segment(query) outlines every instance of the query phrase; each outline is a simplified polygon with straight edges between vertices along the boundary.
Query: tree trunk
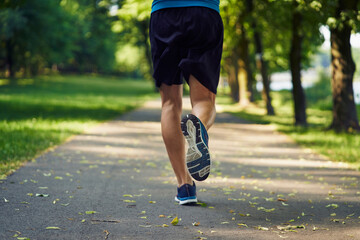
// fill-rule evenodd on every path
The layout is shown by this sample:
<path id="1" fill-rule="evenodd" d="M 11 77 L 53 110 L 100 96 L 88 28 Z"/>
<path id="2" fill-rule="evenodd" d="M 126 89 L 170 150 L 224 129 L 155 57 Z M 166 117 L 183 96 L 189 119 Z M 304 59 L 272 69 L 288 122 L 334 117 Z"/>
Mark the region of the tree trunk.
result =
<path id="1" fill-rule="evenodd" d="M 250 101 L 253 97 L 253 88 L 252 86 L 254 81 L 253 80 L 252 73 L 250 65 L 249 51 L 248 50 L 249 46 L 249 42 L 247 38 L 245 29 L 243 24 L 245 15 L 241 14 L 238 18 L 236 25 L 237 30 L 240 31 L 240 35 L 234 50 L 235 53 L 238 58 L 238 75 L 239 85 L 240 89 L 239 90 L 240 98 L 239 103 L 244 106 L 248 105 Z M 249 85 L 251 86 L 249 89 Z"/>
<path id="2" fill-rule="evenodd" d="M 292 91 L 293 95 L 294 105 L 295 125 L 307 126 L 306 105 L 305 94 L 301 82 L 301 56 L 302 44 L 303 38 L 300 33 L 301 29 L 302 15 L 297 9 L 298 4 L 296 0 L 294 0 L 293 3 L 292 26 L 292 38 L 290 54 L 290 66 L 292 78 L 292 83 L 293 87 Z"/>
<path id="3" fill-rule="evenodd" d="M 12 40 L 7 40 L 6 43 L 6 61 L 7 69 L 9 73 L 9 77 L 12 79 L 15 78 L 15 72 L 14 58 L 13 60 L 14 54 L 14 47 L 11 41 Z"/>
<path id="4" fill-rule="evenodd" d="M 240 70 L 239 73 L 240 74 L 239 78 L 239 82 L 242 83 L 240 87 L 240 92 L 243 94 L 240 94 L 240 104 L 244 105 L 248 105 L 249 103 L 254 101 L 254 89 L 253 87 L 254 83 L 254 79 L 253 74 L 251 69 L 249 53 L 249 41 L 247 37 L 246 31 L 242 23 L 241 26 L 241 34 L 239 47 L 239 54 L 240 58 L 239 65 Z"/>
<path id="5" fill-rule="evenodd" d="M 262 40 L 259 32 L 257 29 L 256 19 L 252 17 L 252 27 L 254 31 L 255 53 L 256 51 L 256 65 L 258 69 L 261 74 L 263 86 L 262 95 L 262 97 L 266 104 L 267 114 L 268 115 L 275 115 L 275 113 L 271 102 L 270 89 L 270 79 L 268 76 L 267 71 L 267 67 L 266 62 L 263 58 L 263 53 Z M 249 13 L 252 13 L 253 9 L 253 0 L 247 0 L 247 9 Z"/>
<path id="6" fill-rule="evenodd" d="M 357 10 L 357 4 L 358 0 L 343 0 L 338 2 L 336 13 L 336 17 L 337 21 L 341 21 L 341 24 L 338 24 L 336 28 L 331 28 L 331 52 L 332 60 L 331 64 L 332 68 L 332 80 L 333 102 L 333 121 L 330 127 L 338 131 L 344 131 L 360 130 L 354 98 L 353 87 L 353 77 L 355 70 L 355 64 L 352 58 L 350 41 L 351 27 L 344 20 L 341 20 L 341 13 L 350 10 Z"/>
<path id="7" fill-rule="evenodd" d="M 227 64 L 225 64 L 226 70 L 228 77 L 228 82 L 230 89 L 230 95 L 234 102 L 239 102 L 240 97 L 239 92 L 238 70 L 238 68 L 236 60 L 235 61 L 234 57 L 229 57 L 231 58 L 226 59 Z"/>

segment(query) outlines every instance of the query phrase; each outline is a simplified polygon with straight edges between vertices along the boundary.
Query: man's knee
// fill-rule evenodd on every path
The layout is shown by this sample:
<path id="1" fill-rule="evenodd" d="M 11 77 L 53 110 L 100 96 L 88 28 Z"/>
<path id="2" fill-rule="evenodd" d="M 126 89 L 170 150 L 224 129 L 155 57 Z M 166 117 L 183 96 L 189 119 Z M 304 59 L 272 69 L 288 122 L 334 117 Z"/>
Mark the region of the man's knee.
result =
<path id="1" fill-rule="evenodd" d="M 182 103 L 181 99 L 179 100 L 173 100 L 169 99 L 167 100 L 162 102 L 162 112 L 165 113 L 174 113 L 181 114 L 182 108 Z"/>

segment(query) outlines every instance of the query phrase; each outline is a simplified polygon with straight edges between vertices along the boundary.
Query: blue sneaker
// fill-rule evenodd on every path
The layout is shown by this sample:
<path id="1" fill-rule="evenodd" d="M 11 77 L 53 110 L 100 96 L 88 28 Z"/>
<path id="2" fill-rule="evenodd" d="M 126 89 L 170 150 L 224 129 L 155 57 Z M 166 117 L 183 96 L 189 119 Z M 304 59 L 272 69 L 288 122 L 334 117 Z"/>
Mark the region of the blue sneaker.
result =
<path id="1" fill-rule="evenodd" d="M 203 181 L 209 176 L 210 172 L 210 154 L 208 148 L 208 135 L 206 129 L 200 120 L 196 116 L 192 114 L 188 114 L 182 119 L 181 124 L 181 128 L 184 135 L 187 141 L 189 146 L 187 151 L 186 160 L 187 167 L 190 174 L 195 180 L 199 181 Z"/>
<path id="2" fill-rule="evenodd" d="M 178 193 L 175 197 L 175 201 L 179 203 L 180 205 L 192 203 L 197 203 L 196 190 L 196 186 L 194 182 L 193 181 L 193 185 L 187 184 L 182 185 L 180 188 L 177 188 Z"/>

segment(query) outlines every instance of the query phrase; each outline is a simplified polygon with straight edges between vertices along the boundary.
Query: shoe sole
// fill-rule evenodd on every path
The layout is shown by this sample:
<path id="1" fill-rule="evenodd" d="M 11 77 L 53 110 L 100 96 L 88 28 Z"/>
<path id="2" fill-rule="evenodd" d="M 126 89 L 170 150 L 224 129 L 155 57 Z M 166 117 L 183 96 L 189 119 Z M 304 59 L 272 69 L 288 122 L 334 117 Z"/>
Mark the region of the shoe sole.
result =
<path id="1" fill-rule="evenodd" d="M 195 180 L 199 181 L 203 181 L 209 176 L 210 172 L 210 167 L 211 163 L 210 158 L 210 154 L 208 148 L 205 143 L 202 137 L 202 130 L 200 124 L 199 119 L 193 115 L 189 114 L 182 120 L 181 124 L 181 128 L 184 136 L 187 141 L 189 146 L 188 151 L 186 157 L 186 163 L 188 170 L 190 174 Z"/>
<path id="2" fill-rule="evenodd" d="M 175 196 L 175 201 L 179 203 L 181 205 L 195 203 L 197 203 L 197 198 L 195 198 L 197 197 L 188 199 L 184 200 L 181 200 L 176 197 Z"/>

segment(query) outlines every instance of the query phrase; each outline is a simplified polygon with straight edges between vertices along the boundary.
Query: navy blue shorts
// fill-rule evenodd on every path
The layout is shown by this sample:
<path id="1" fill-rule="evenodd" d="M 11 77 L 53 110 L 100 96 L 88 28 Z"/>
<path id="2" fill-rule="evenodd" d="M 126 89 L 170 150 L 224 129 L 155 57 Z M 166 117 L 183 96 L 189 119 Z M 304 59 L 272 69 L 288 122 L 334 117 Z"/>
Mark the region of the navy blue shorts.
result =
<path id="1" fill-rule="evenodd" d="M 220 65 L 223 43 L 223 25 L 222 20 L 218 12 L 209 8 L 203 7 L 180 7 L 178 8 L 167 8 L 156 11 L 151 14 L 150 25 L 150 36 L 151 48 L 154 72 L 153 75 L 157 87 L 160 87 L 162 83 L 169 85 L 178 84 L 182 84 L 184 78 L 188 83 L 191 74 L 203 85 L 212 92 L 216 93 L 219 81 L 220 69 Z"/>

